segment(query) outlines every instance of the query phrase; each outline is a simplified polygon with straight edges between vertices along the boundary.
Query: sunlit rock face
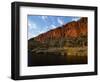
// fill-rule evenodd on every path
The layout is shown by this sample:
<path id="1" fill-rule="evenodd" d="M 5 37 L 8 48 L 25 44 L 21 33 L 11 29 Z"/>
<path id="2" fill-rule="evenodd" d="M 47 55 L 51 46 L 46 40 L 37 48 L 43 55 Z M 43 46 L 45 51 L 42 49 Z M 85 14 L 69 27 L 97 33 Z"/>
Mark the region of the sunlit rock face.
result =
<path id="1" fill-rule="evenodd" d="M 48 39 L 50 40 L 55 39 L 69 38 L 67 37 L 72 38 L 76 38 L 80 36 L 87 36 L 87 32 L 88 22 L 86 21 L 88 21 L 86 17 L 84 17 L 82 18 L 81 19 L 77 21 L 73 21 L 64 25 L 63 25 L 60 27 L 58 27 L 47 32 L 41 34 L 34 38 L 36 41 L 43 42 Z"/>

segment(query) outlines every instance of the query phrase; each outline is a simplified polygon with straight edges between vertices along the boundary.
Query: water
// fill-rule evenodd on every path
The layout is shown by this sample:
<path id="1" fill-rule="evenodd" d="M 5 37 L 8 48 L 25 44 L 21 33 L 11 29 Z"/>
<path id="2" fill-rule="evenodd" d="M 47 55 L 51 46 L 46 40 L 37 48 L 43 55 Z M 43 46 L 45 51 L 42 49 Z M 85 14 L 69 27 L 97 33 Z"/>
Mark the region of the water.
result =
<path id="1" fill-rule="evenodd" d="M 75 53 L 70 53 L 63 51 L 61 52 L 44 52 L 46 53 L 42 52 L 38 53 L 33 52 L 35 53 L 29 52 L 28 53 L 28 66 L 43 66 L 58 65 L 70 65 L 83 64 L 87 64 L 87 57 L 86 53 L 83 53 L 83 54 L 79 52 Z"/>

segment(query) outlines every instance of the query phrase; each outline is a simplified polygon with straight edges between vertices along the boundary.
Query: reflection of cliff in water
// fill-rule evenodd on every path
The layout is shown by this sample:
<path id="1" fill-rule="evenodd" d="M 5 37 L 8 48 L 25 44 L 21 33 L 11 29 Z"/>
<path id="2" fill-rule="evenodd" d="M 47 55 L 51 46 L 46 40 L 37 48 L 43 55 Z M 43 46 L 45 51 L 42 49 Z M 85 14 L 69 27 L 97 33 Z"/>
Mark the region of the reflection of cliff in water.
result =
<path id="1" fill-rule="evenodd" d="M 33 53 L 30 51 L 28 51 L 28 66 L 42 66 L 57 65 L 67 65 L 74 64 L 72 65 L 77 64 L 87 64 L 87 55 L 83 55 L 81 54 L 82 55 L 78 54 L 68 55 L 68 53 L 66 52 L 44 52 L 46 53 L 42 52 L 36 53 L 35 52 Z"/>

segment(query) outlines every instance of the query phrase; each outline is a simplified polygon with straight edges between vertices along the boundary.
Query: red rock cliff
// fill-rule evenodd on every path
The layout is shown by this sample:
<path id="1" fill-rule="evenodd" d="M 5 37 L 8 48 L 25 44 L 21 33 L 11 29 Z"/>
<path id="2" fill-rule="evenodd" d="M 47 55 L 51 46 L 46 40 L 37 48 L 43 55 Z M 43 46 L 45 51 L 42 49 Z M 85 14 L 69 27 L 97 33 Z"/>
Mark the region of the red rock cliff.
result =
<path id="1" fill-rule="evenodd" d="M 50 38 L 48 39 L 59 39 L 63 37 L 65 38 L 66 37 L 76 38 L 80 36 L 81 35 L 87 36 L 87 32 L 88 22 L 86 17 L 85 17 L 81 18 L 81 19 L 77 21 L 73 21 L 62 26 L 55 29 L 53 29 L 45 33 L 38 35 L 40 36 L 35 37 L 35 41 L 36 40 L 40 42 L 44 42 L 46 39 Z"/>

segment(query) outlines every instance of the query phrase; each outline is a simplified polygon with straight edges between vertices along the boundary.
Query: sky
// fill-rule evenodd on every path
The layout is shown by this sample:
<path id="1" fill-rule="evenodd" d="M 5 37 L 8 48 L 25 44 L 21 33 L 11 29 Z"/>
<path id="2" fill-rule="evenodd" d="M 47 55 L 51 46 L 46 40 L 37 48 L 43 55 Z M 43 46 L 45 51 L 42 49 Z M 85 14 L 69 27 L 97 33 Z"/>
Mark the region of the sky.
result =
<path id="1" fill-rule="evenodd" d="M 28 15 L 27 19 L 28 21 L 28 39 L 38 36 L 38 35 L 48 31 L 52 29 L 54 29 L 67 23 L 73 21 L 77 21 L 81 18 L 79 17 L 65 16 L 54 16 L 40 15 Z"/>

